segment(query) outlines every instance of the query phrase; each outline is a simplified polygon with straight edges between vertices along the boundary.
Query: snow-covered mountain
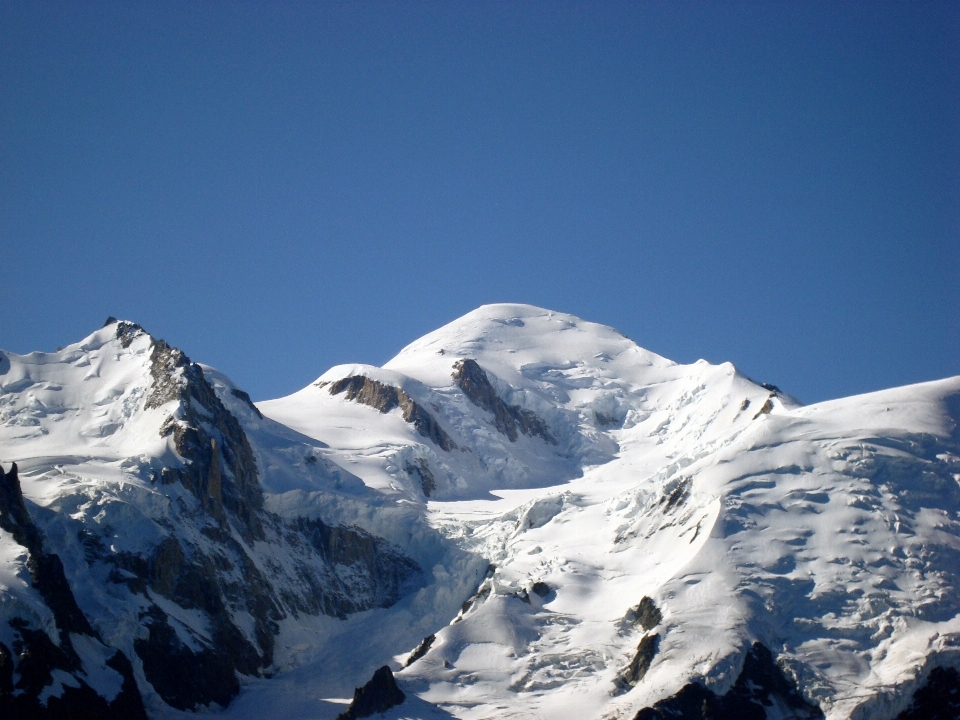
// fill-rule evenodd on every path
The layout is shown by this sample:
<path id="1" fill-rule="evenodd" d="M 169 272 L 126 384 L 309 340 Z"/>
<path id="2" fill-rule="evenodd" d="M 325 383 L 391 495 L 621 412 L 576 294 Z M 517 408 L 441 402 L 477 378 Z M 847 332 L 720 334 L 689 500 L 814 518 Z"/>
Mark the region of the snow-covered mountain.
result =
<path id="1" fill-rule="evenodd" d="M 219 707 L 225 717 L 334 718 L 346 697 L 386 662 L 406 697 L 387 717 L 730 718 L 906 718 L 960 717 L 960 377 L 808 406 L 739 374 L 730 363 L 679 365 L 645 350 L 613 329 L 528 305 L 484 306 L 409 345 L 383 367 L 338 365 L 290 397 L 255 404 L 230 380 L 127 322 L 115 322 L 57 353 L 0 354 L 0 637 L 0 708 L 54 718 L 68 705 L 120 717 L 171 717 Z"/>

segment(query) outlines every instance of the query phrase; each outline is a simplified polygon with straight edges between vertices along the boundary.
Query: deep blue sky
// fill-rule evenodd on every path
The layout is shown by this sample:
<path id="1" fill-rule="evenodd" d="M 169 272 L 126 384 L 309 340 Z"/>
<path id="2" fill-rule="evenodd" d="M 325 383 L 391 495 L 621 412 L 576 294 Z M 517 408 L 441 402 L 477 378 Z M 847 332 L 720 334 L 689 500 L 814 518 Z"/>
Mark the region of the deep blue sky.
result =
<path id="1" fill-rule="evenodd" d="M 960 373 L 960 2 L 575 3 L 15 2 L 0 0 L 0 347 L 13 351 L 50 350 L 82 338 L 111 315 L 134 320 L 202 362 L 218 366 L 258 399 L 287 395 L 339 362 L 383 363 L 408 342 L 485 302 L 528 302 L 615 326 L 645 347 L 678 361 L 732 361 L 749 375 L 812 401 Z"/>

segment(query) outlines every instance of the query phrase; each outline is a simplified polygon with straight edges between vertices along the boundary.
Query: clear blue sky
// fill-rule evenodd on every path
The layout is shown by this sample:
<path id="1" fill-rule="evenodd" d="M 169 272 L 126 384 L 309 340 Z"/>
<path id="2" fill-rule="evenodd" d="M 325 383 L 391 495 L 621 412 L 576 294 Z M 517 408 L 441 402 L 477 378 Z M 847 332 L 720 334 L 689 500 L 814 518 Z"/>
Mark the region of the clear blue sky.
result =
<path id="1" fill-rule="evenodd" d="M 812 401 L 960 373 L 960 3 L 954 2 L 582 2 L 16 2 L 0 0 L 0 347 L 13 351 L 52 350 L 87 335 L 109 315 L 132 319 L 200 361 L 219 367 L 259 400 L 288 394 L 340 362 L 383 363 L 408 342 L 483 303 L 533 303 L 614 326 L 647 348 L 678 361 L 732 361 L 750 376 Z"/>

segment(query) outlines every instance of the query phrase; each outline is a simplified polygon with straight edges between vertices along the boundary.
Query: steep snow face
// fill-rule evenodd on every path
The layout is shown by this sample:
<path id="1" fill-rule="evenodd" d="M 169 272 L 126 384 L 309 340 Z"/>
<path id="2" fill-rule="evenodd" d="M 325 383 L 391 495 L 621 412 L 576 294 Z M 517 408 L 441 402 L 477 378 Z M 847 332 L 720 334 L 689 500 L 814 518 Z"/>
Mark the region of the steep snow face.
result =
<path id="1" fill-rule="evenodd" d="M 803 407 L 787 396 L 742 377 L 731 365 L 678 365 L 640 348 L 615 330 L 526 305 L 487 305 L 411 344 L 382 368 L 341 365 L 293 397 L 258 404 L 265 414 L 328 445 L 324 456 L 356 473 L 367 485 L 401 502 L 427 503 L 424 512 L 438 531 L 493 564 L 476 592 L 447 627 L 437 630 L 398 675 L 402 688 L 458 717 L 627 717 L 677 696 L 690 682 L 723 697 L 738 679 L 755 642 L 773 654 L 785 682 L 801 694 L 771 700 L 784 717 L 815 717 L 818 707 L 830 718 L 893 718 L 935 665 L 956 665 L 960 624 L 960 446 L 956 430 L 960 406 L 960 378 Z M 417 430 L 399 403 L 384 402 L 385 388 L 396 388 L 431 414 L 458 448 L 445 451 Z M 503 431 L 526 412 L 542 422 L 550 435 Z M 636 623 L 637 607 L 645 597 L 659 617 L 650 628 Z M 434 479 L 429 493 L 423 488 L 423 469 Z"/>

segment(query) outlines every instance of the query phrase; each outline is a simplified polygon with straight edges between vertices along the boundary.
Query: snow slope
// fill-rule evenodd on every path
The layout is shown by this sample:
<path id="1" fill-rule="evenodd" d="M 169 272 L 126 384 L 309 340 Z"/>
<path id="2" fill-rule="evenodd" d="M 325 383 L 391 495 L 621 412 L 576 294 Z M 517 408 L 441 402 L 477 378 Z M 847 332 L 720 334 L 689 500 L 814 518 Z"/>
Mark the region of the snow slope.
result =
<path id="1" fill-rule="evenodd" d="M 809 699 L 831 718 L 896 716 L 932 665 L 957 663 L 960 479 L 957 427 L 960 377 L 803 407 L 790 398 L 747 380 L 730 365 L 678 365 L 644 350 L 610 328 L 529 306 L 486 306 L 412 343 L 382 368 L 336 367 L 300 393 L 258 405 L 265 414 L 329 445 L 326 455 L 380 490 L 413 499 L 419 492 L 402 463 L 411 455 L 428 459 L 435 475 L 449 478 L 428 501 L 426 513 L 444 535 L 497 565 L 473 606 L 438 634 L 428 654 L 398 674 L 403 686 L 460 717 L 626 717 L 698 680 L 721 695 L 734 683 L 753 641 L 764 643 Z M 444 453 L 426 441 L 395 411 L 385 413 L 327 392 L 329 381 L 359 373 L 397 386 L 432 408 L 464 453 Z M 511 443 L 451 380 L 458 359 L 476 359 L 502 397 L 542 416 L 559 441 L 556 447 L 535 436 Z M 643 633 L 623 620 L 645 595 L 660 607 L 659 649 L 643 680 L 619 694 L 615 682 L 630 662 Z M 551 588 L 543 600 L 530 591 L 536 581 Z"/>
<path id="2" fill-rule="evenodd" d="M 112 325 L 55 354 L 0 355 L 0 461 L 17 461 L 27 507 L 63 560 L 76 599 L 106 643 L 130 655 L 150 715 L 186 717 L 150 685 L 136 651 L 151 602 L 196 653 L 217 650 L 209 613 L 150 574 L 144 592 L 117 588 L 110 553 L 137 554 L 153 562 L 170 536 L 196 557 L 254 563 L 263 579 L 216 579 L 232 624 L 262 653 L 260 666 L 243 666 L 240 693 L 228 702 L 225 717 L 333 718 L 376 667 L 389 662 L 409 700 L 387 717 L 494 717 L 631 718 L 644 708 L 667 708 L 695 686 L 721 698 L 756 684 L 749 674 L 756 642 L 769 651 L 783 680 L 797 695 L 773 694 L 765 714 L 774 717 L 896 718 L 936 667 L 960 667 L 960 377 L 807 406 L 743 376 L 729 363 L 679 365 L 645 350 L 611 328 L 525 305 L 489 305 L 417 340 L 382 367 L 339 365 L 293 396 L 254 404 L 224 375 L 204 365 L 176 371 L 203 387 L 150 404 L 162 380 L 153 337 Z M 207 510 L 208 498 L 189 484 L 157 482 L 160 472 L 179 469 L 184 478 L 206 461 L 168 431 L 171 416 L 218 441 L 226 511 Z M 24 550 L 2 534 L 0 608 L 28 607 L 38 627 L 52 622 L 24 576 Z M 262 504 L 254 523 L 228 502 L 247 469 L 231 462 L 225 412 L 236 420 L 251 451 Z M 247 606 L 234 596 L 247 584 L 276 604 L 269 654 Z M 377 551 L 420 570 L 383 602 Z M 79 531 L 95 535 L 110 547 L 105 557 L 85 557 Z M 339 533 L 368 554 L 334 552 Z M 326 594 L 328 604 L 308 610 L 312 587 Z M 229 534 L 229 552 L 210 540 Z"/>

